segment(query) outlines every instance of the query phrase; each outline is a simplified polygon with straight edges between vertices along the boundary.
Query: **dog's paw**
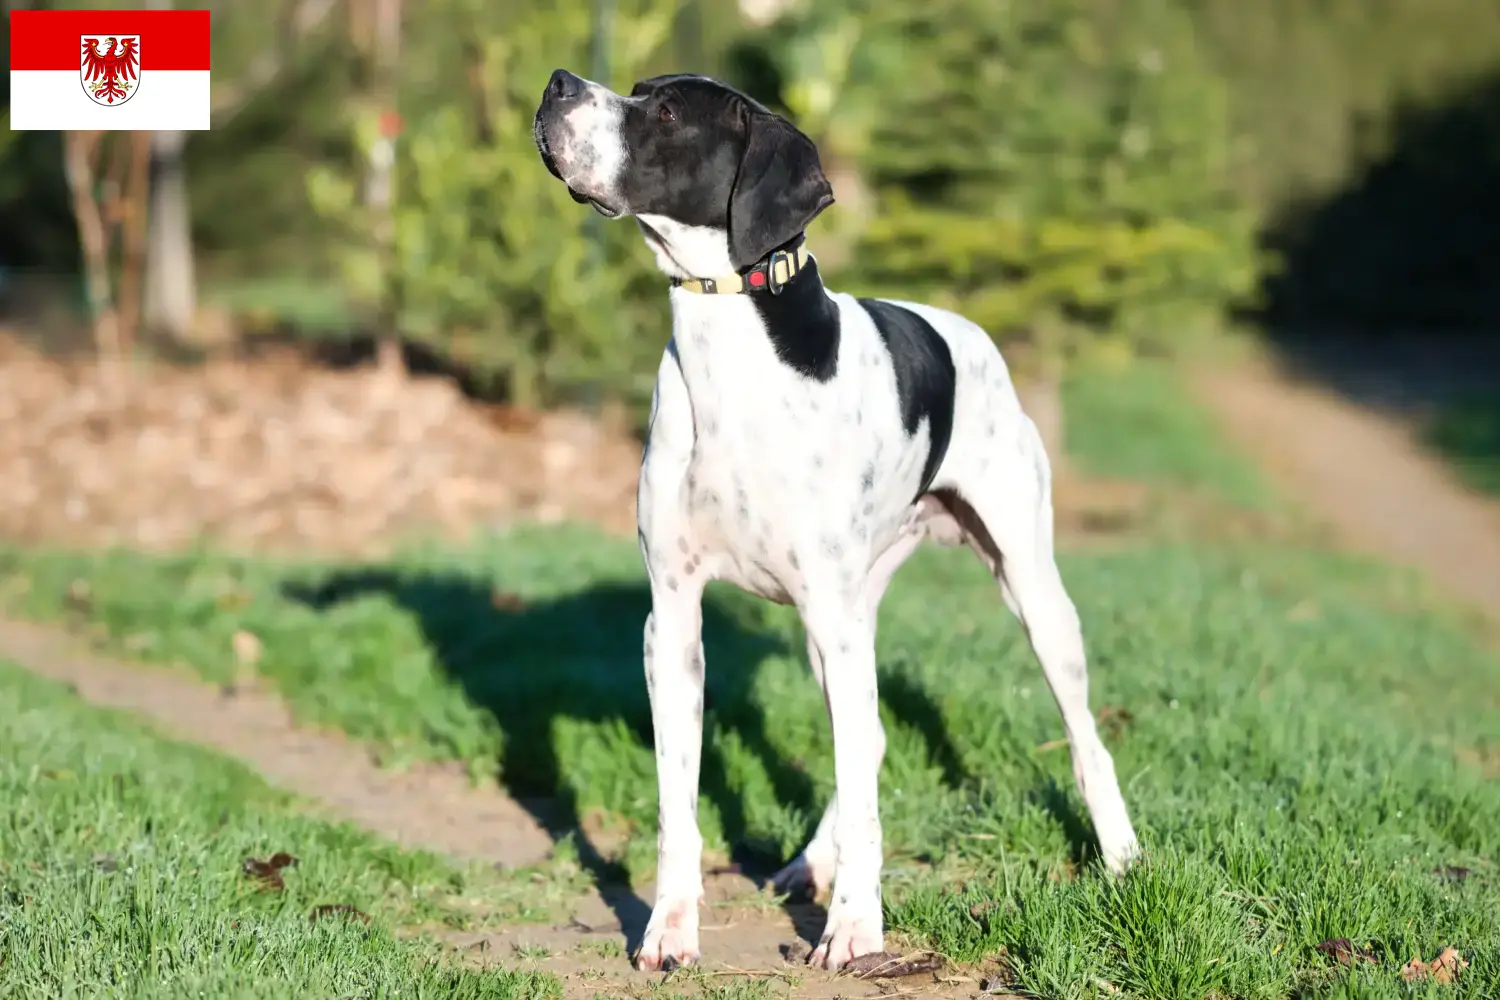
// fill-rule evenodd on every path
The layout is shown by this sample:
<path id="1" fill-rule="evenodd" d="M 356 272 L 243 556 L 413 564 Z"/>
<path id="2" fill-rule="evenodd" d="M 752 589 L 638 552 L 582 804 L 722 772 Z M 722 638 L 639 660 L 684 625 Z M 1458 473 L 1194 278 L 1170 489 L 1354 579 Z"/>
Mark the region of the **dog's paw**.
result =
<path id="1" fill-rule="evenodd" d="M 642 971 L 670 971 L 675 968 L 697 964 L 699 960 L 698 916 L 696 903 L 691 901 L 659 901 L 652 914 L 641 946 L 635 958 L 635 967 Z"/>
<path id="2" fill-rule="evenodd" d="M 830 888 L 834 866 L 816 864 L 805 852 L 772 876 L 771 885 L 775 893 L 788 895 L 796 899 L 803 898 L 811 900 L 819 897 Z"/>
<path id="3" fill-rule="evenodd" d="M 1139 844 L 1133 836 L 1126 840 L 1116 843 L 1101 845 L 1101 853 L 1106 866 L 1114 875 L 1122 875 L 1134 864 L 1140 859 L 1142 853 Z"/>
<path id="4" fill-rule="evenodd" d="M 883 951 L 883 939 L 881 913 L 877 910 L 872 914 L 867 915 L 850 912 L 830 914 L 818 946 L 809 958 L 810 965 L 836 972 L 857 957 Z"/>

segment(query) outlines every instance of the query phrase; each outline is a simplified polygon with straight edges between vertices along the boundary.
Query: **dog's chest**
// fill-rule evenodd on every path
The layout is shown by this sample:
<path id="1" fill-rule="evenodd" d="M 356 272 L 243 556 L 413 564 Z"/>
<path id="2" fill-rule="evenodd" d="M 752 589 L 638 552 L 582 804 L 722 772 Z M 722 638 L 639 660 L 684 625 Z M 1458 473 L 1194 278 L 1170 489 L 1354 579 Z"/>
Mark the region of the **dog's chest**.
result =
<path id="1" fill-rule="evenodd" d="M 895 536 L 912 500 L 924 452 L 903 434 L 889 385 L 893 377 L 878 370 L 877 345 L 863 343 L 856 329 L 842 346 L 841 374 L 823 381 L 806 377 L 777 357 L 751 319 L 738 323 L 681 323 L 673 330 L 691 399 L 694 444 L 682 491 L 685 514 L 699 543 L 716 557 L 718 577 L 771 600 L 795 601 L 808 580 L 822 574 L 852 578 L 864 573 L 873 555 Z"/>

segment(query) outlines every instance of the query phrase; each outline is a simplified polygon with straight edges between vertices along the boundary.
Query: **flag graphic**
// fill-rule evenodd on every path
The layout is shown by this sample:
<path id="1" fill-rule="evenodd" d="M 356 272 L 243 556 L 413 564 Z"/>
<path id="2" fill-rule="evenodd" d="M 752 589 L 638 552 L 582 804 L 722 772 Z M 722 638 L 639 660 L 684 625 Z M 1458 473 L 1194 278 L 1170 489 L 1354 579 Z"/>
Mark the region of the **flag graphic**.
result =
<path id="1" fill-rule="evenodd" d="M 44 10 L 12 10 L 10 17 L 10 127 L 14 130 L 208 130 L 210 107 L 210 15 L 208 10 Z"/>

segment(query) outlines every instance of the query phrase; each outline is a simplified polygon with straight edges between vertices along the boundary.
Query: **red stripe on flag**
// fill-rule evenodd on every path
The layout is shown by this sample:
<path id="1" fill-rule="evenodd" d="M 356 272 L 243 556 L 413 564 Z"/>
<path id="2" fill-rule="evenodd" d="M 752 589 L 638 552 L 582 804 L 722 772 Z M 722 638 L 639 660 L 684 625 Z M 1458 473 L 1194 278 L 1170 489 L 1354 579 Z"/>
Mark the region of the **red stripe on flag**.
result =
<path id="1" fill-rule="evenodd" d="M 82 37 L 96 37 L 101 41 L 113 35 L 140 35 L 140 70 L 209 71 L 211 59 L 210 14 L 208 10 L 165 11 L 161 10 L 15 10 L 10 12 L 10 69 L 14 71 L 79 71 L 82 63 Z"/>

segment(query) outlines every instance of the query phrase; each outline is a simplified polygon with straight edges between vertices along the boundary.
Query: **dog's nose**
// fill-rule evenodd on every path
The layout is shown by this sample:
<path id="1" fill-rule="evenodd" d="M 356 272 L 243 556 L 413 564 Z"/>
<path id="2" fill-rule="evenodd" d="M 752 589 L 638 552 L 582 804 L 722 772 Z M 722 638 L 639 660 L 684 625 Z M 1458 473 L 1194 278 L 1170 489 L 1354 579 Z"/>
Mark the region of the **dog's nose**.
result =
<path id="1" fill-rule="evenodd" d="M 556 69 L 551 77 L 547 89 L 547 96 L 557 101 L 569 101 L 577 99 L 583 92 L 583 81 L 575 75 L 563 69 Z"/>

